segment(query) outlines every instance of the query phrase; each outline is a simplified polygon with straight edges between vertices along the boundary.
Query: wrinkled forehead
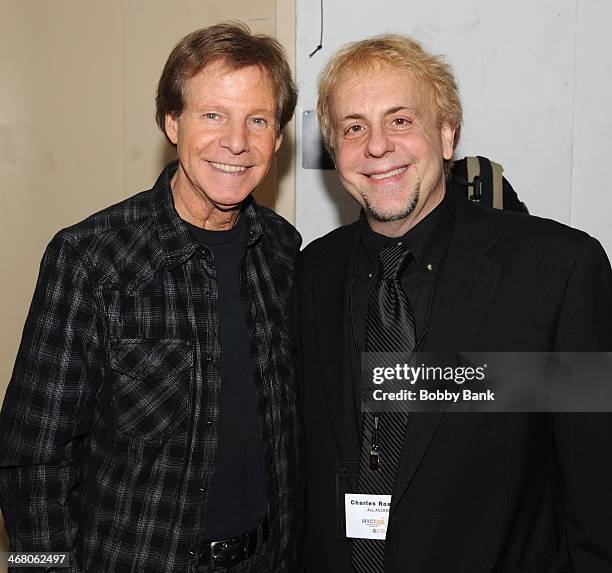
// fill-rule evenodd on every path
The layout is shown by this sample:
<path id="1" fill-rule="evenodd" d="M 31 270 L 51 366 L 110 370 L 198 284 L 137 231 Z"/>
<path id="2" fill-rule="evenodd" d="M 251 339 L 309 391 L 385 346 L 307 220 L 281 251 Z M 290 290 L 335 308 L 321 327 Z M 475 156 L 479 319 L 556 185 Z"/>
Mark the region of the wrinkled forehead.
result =
<path id="1" fill-rule="evenodd" d="M 225 87 L 237 90 L 237 94 L 240 93 L 240 88 L 248 85 L 254 88 L 258 88 L 270 91 L 276 101 L 276 85 L 269 70 L 264 65 L 248 63 L 244 65 L 232 62 L 222 58 L 217 58 L 207 63 L 196 72 L 187 77 L 183 87 L 183 95 L 186 100 L 192 93 L 196 93 L 202 82 L 206 83 L 208 87 L 221 90 Z"/>
<path id="2" fill-rule="evenodd" d="M 277 124 L 277 107 L 273 84 L 268 73 L 259 66 L 253 65 L 239 67 L 229 66 L 222 62 L 216 62 L 207 65 L 198 73 L 185 82 L 183 89 L 183 113 L 198 114 L 211 108 L 215 108 L 220 111 L 247 116 L 255 114 L 264 116 L 269 120 Z"/>
<path id="3" fill-rule="evenodd" d="M 357 113 L 361 110 L 348 110 L 343 108 L 354 106 L 361 107 L 376 105 L 394 107 L 409 107 L 424 117 L 437 117 L 437 112 L 433 91 L 428 82 L 415 73 L 409 66 L 397 64 L 391 64 L 373 59 L 369 59 L 356 62 L 340 70 L 330 90 L 329 105 L 333 116 L 337 118 L 342 106 L 344 113 Z M 391 85 L 394 89 L 383 89 Z M 385 101 L 380 98 L 383 92 Z"/>
<path id="4" fill-rule="evenodd" d="M 249 63 L 245 64 L 237 63 L 221 58 L 217 58 L 207 63 L 196 72 L 191 75 L 188 79 L 201 75 L 218 77 L 236 75 L 247 75 L 262 83 L 273 87 L 273 80 L 270 72 L 264 65 L 253 63 Z"/>

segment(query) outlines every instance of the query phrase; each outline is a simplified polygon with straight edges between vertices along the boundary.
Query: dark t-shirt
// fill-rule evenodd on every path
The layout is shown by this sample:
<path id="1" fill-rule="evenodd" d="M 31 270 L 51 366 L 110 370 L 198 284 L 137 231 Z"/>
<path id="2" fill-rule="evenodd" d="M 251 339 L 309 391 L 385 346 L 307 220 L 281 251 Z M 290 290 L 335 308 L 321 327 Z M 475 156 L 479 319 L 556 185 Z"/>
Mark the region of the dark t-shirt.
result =
<path id="1" fill-rule="evenodd" d="M 255 386 L 250 365 L 249 342 L 240 289 L 240 265 L 246 228 L 242 216 L 232 230 L 224 231 L 208 231 L 188 224 L 193 235 L 212 252 L 219 292 L 218 305 L 220 331 L 221 363 L 221 388 L 218 444 L 215 471 L 210 487 L 207 509 L 207 527 L 205 533 L 206 540 L 224 540 L 253 530 L 267 512 L 261 424 L 257 408 Z"/>

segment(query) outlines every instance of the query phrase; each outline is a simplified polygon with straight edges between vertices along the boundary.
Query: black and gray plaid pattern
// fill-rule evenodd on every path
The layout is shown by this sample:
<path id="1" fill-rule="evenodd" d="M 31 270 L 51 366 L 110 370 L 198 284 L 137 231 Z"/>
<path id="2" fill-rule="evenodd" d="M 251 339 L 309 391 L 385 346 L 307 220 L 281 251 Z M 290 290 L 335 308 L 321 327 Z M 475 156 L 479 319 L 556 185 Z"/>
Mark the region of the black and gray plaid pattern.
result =
<path id="1" fill-rule="evenodd" d="M 396 353 L 412 351 L 415 345 L 415 324 L 413 308 L 401 286 L 399 278 L 403 269 L 412 256 L 401 241 L 386 246 L 379 252 L 379 275 L 378 280 L 370 296 L 366 320 L 365 351 L 381 353 Z M 359 481 L 359 491 L 368 494 L 391 494 L 402 447 L 406 424 L 406 415 L 401 412 L 374 413 L 368 412 L 363 415 L 363 431 L 360 456 Z M 384 569 L 384 540 L 354 539 L 352 547 L 352 567 L 358 573 L 382 573 Z M 379 445 L 380 464 L 377 470 L 370 469 L 370 455 L 375 440 Z M 373 439 L 376 431 L 377 440 Z"/>
<path id="2" fill-rule="evenodd" d="M 152 190 L 137 195 L 58 233 L 46 250 L 0 422 L 0 502 L 14 551 L 71 551 L 75 562 L 72 571 L 105 572 L 190 572 L 197 561 L 205 529 L 207 493 L 215 467 L 220 391 L 220 350 L 218 340 L 217 286 L 210 252 L 193 239 L 174 209 L 169 183 L 177 164 L 167 166 Z M 269 571 L 287 571 L 294 560 L 293 525 L 298 454 L 292 344 L 287 333 L 293 284 L 294 259 L 300 244 L 299 234 L 288 223 L 269 210 L 249 202 L 243 213 L 247 223 L 247 242 L 243 258 L 241 284 L 258 405 L 263 426 L 270 529 Z"/>

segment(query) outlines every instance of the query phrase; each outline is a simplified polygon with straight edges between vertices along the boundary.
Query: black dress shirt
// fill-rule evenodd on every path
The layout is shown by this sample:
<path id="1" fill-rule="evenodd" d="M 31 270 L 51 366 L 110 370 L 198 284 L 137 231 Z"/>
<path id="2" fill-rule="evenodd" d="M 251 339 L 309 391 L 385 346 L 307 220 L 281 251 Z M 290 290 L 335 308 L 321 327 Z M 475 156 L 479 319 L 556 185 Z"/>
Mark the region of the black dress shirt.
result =
<path id="1" fill-rule="evenodd" d="M 363 212 L 360 216 L 359 223 L 360 244 L 355 269 L 353 285 L 353 329 L 359 353 L 364 349 L 365 323 L 370 294 L 377 280 L 379 269 L 378 254 L 388 243 L 402 240 L 414 257 L 405 267 L 400 277 L 401 284 L 414 310 L 417 344 L 425 336 L 438 272 L 444 259 L 452 231 L 454 216 L 454 197 L 448 191 L 439 205 L 421 221 L 401 237 L 387 237 L 372 230 Z"/>

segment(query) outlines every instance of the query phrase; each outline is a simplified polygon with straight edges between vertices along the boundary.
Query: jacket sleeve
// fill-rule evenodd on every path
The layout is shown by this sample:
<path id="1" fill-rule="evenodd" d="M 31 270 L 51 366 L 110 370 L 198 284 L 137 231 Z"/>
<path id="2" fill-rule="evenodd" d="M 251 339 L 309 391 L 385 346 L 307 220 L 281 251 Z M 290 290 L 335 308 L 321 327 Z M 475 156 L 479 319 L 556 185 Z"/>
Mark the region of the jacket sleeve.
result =
<path id="1" fill-rule="evenodd" d="M 603 573 L 612 570 L 612 431 L 612 412 L 599 413 L 574 413 L 554 414 L 552 420 L 556 443 L 557 455 L 563 483 L 569 552 L 575 573 Z M 608 352 L 612 350 L 612 273 L 604 250 L 596 240 L 589 238 L 576 258 L 567 286 L 556 335 L 555 350 L 562 352 Z M 609 360 L 604 354 L 598 357 Z"/>
<path id="2" fill-rule="evenodd" d="M 52 240 L 45 252 L 13 372 L 0 415 L 0 502 L 12 551 L 70 551 L 74 545 L 78 518 L 71 509 L 71 501 L 77 498 L 81 474 L 80 452 L 92 423 L 95 389 L 101 377 L 99 336 L 94 297 L 87 280 L 87 264 L 71 243 L 59 235 Z"/>

